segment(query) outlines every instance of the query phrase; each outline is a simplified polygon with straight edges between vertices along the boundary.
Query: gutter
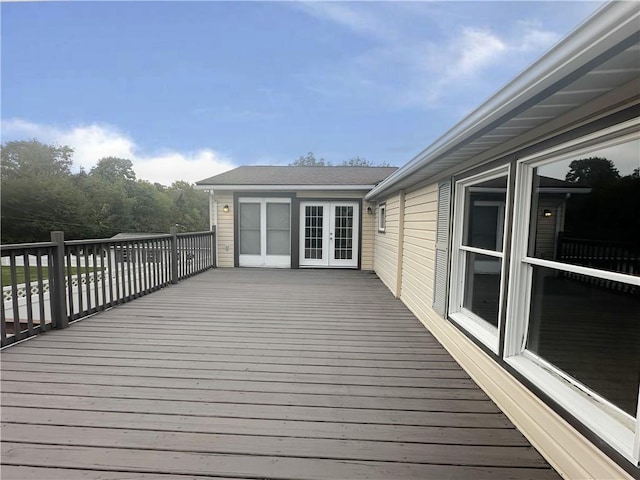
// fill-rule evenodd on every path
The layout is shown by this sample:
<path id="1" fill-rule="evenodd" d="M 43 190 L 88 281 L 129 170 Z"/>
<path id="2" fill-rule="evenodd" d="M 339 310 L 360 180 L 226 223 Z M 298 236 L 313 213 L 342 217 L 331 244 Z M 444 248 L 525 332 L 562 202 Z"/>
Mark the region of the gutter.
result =
<path id="1" fill-rule="evenodd" d="M 201 190 L 230 191 L 280 191 L 284 190 L 295 191 L 313 191 L 317 190 L 332 191 L 356 190 L 363 191 L 369 191 L 375 187 L 375 185 L 302 185 L 261 185 L 257 184 L 249 185 L 227 185 L 215 184 L 217 185 L 196 184 L 194 189 Z"/>
<path id="2" fill-rule="evenodd" d="M 599 56 L 626 41 L 637 41 L 640 18 L 640 4 L 634 1 L 612 1 L 602 7 L 548 52 L 451 129 L 410 161 L 375 187 L 365 196 L 365 200 L 372 200 L 392 191 L 397 184 L 428 165 L 432 164 L 466 143 L 479 138 L 493 129 L 551 95 L 570 83 L 568 77 L 586 68 L 593 68 L 590 64 Z"/>

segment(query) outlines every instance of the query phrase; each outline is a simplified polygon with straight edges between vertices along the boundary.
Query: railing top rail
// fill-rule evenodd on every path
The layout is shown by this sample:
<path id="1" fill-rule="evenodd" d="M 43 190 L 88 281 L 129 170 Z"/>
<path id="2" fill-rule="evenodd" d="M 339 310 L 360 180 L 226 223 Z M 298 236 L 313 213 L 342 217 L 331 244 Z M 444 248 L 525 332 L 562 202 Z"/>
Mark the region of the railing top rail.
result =
<path id="1" fill-rule="evenodd" d="M 560 237 L 560 241 L 564 243 L 577 243 L 594 245 L 601 246 L 615 247 L 636 248 L 636 249 L 640 248 L 640 243 L 620 242 L 606 240 L 588 239 L 570 237 L 566 236 Z"/>
<path id="2" fill-rule="evenodd" d="M 199 232 L 192 232 L 178 233 L 177 236 L 178 237 L 201 236 L 213 235 L 216 232 L 210 231 L 201 231 Z"/>
<path id="3" fill-rule="evenodd" d="M 169 234 L 151 234 L 147 236 L 114 238 L 94 239 L 72 240 L 64 242 L 66 246 L 79 246 L 88 245 L 109 244 L 113 244 L 137 242 L 167 238 L 166 239 L 173 237 Z"/>
<path id="4" fill-rule="evenodd" d="M 54 246 L 57 244 L 50 242 L 37 242 L 33 243 L 29 243 L 11 244 L 0 245 L 0 251 L 19 250 L 33 249 L 42 248 L 49 248 Z"/>

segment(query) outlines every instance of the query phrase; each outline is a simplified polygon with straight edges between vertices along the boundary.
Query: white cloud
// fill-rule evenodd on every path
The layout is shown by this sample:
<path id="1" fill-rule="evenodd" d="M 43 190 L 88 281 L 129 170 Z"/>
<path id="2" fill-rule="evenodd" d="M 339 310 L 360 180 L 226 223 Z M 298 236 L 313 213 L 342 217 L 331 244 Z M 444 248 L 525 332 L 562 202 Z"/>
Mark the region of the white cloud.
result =
<path id="1" fill-rule="evenodd" d="M 348 4 L 336 2 L 320 2 L 312 1 L 310 2 L 294 2 L 290 5 L 304 11 L 308 14 L 320 19 L 336 23 L 355 33 L 361 34 L 372 37 L 385 37 L 393 34 L 393 30 L 390 27 L 388 20 L 379 16 L 365 4 L 352 3 Z"/>
<path id="2" fill-rule="evenodd" d="M 52 143 L 69 146 L 74 149 L 74 165 L 89 170 L 101 158 L 112 156 L 128 159 L 132 161 L 137 178 L 168 185 L 177 180 L 193 182 L 221 173 L 235 167 L 230 159 L 211 149 L 201 149 L 190 152 L 180 152 L 172 150 L 166 150 L 158 152 L 143 152 L 130 137 L 111 126 L 99 124 L 82 125 L 65 129 L 50 125 L 33 123 L 20 119 L 2 120 L 2 130 L 3 142 L 8 140 L 35 139 L 44 143 Z"/>
<path id="3" fill-rule="evenodd" d="M 515 49 L 522 52 L 533 51 L 545 51 L 561 39 L 561 35 L 555 32 L 542 29 L 539 22 L 531 21 L 522 21 L 517 24 L 518 28 L 521 32 L 520 42 L 514 46 Z"/>
<path id="4" fill-rule="evenodd" d="M 481 15 L 476 21 L 472 14 L 462 14 L 460 9 L 450 9 L 428 2 L 418 3 L 358 2 L 354 3 L 320 2 L 296 2 L 294 5 L 310 15 L 362 36 L 370 41 L 370 46 L 353 61 L 333 66 L 323 65 L 306 78 L 310 89 L 330 97 L 349 96 L 360 93 L 363 88 L 374 90 L 377 97 L 394 107 L 435 107 L 446 101 L 449 106 L 456 97 L 478 98 L 486 95 L 491 87 L 501 84 L 558 41 L 561 36 L 534 20 L 515 20 L 511 23 L 493 24 Z M 423 28 L 416 28 L 418 22 Z"/>
<path id="5" fill-rule="evenodd" d="M 470 76 L 494 62 L 498 60 L 508 47 L 503 40 L 488 30 L 481 30 L 473 28 L 463 28 L 461 42 L 455 42 L 450 49 L 452 53 L 448 71 L 449 77 L 464 76 Z"/>

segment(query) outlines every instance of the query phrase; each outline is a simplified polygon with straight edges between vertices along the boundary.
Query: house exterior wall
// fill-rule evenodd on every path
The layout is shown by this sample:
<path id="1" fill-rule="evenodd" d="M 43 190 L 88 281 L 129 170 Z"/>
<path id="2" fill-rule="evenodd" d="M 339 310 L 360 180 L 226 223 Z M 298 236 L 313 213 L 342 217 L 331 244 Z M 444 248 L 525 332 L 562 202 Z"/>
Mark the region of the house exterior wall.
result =
<path id="1" fill-rule="evenodd" d="M 216 235 L 218 259 L 217 267 L 234 267 L 234 210 L 233 193 L 225 191 L 216 191 L 214 196 L 217 206 L 216 216 L 217 220 L 217 226 Z M 229 212 L 223 212 L 223 206 L 229 205 Z"/>
<path id="2" fill-rule="evenodd" d="M 364 202 L 363 201 L 361 229 L 362 234 L 361 239 L 361 270 L 373 270 L 374 266 L 373 261 L 375 234 L 377 229 L 375 211 L 375 204 Z M 367 213 L 369 208 L 371 208 L 372 214 Z"/>
<path id="3" fill-rule="evenodd" d="M 433 278 L 435 255 L 435 239 L 437 208 L 437 185 L 431 185 L 426 187 L 407 193 L 405 199 L 402 267 L 401 276 L 401 299 L 407 304 L 417 305 L 424 300 L 428 306 L 432 304 L 433 292 Z"/>
<path id="4" fill-rule="evenodd" d="M 624 470 L 587 439 L 450 322 L 439 315 L 432 309 L 433 295 L 437 201 L 438 185 L 433 184 L 406 193 L 403 232 L 394 233 L 396 240 L 401 234 L 402 264 L 400 283 L 400 299 L 438 340 L 560 474 L 567 478 L 631 478 Z M 377 232 L 374 262 L 376 272 L 393 293 L 393 254 L 399 252 L 390 239 Z M 397 197 L 386 198 L 387 208 L 397 203 Z M 387 228 L 397 222 L 387 216 Z"/>
<path id="5" fill-rule="evenodd" d="M 374 229 L 375 237 L 374 248 L 374 269 L 376 273 L 381 280 L 395 296 L 398 296 L 397 286 L 398 252 L 399 229 L 400 219 L 400 195 L 395 195 L 384 201 L 386 208 L 385 213 L 386 219 L 385 232 L 379 232 L 377 228 L 379 211 L 377 208 Z"/>
<path id="6" fill-rule="evenodd" d="M 375 214 L 368 214 L 368 208 L 375 212 L 375 204 L 363 200 L 365 192 L 307 190 L 294 192 L 298 202 L 307 199 L 345 199 L 362 200 L 361 219 L 360 261 L 362 270 L 373 270 L 373 257 L 376 226 Z M 216 204 L 216 214 L 211 216 L 217 220 L 217 235 L 218 267 L 225 268 L 234 268 L 234 214 L 234 191 L 216 191 L 214 196 Z M 229 205 L 229 212 L 223 212 L 224 205 Z M 270 196 L 266 192 L 265 197 Z"/>

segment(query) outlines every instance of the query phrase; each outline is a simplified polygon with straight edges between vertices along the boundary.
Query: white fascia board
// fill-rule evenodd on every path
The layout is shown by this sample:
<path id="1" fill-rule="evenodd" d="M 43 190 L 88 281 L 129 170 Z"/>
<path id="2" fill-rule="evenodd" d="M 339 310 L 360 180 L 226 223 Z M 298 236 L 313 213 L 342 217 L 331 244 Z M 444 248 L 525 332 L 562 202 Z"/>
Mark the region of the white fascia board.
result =
<path id="1" fill-rule="evenodd" d="M 561 81 L 607 51 L 640 31 L 640 3 L 633 1 L 611 1 L 602 7 L 542 57 L 432 144 L 406 164 L 379 184 L 366 195 L 365 200 L 371 200 L 380 196 L 399 182 L 432 162 L 444 153 L 452 149 L 502 118 L 507 119 L 516 116 L 519 108 L 528 108 L 551 96 L 556 90 L 544 91 L 555 85 L 560 89 Z"/>
<path id="2" fill-rule="evenodd" d="M 369 191 L 375 187 L 375 185 L 259 185 L 197 185 L 195 189 L 206 190 L 227 191 L 316 191 L 350 191 L 354 190 L 361 191 Z"/>

